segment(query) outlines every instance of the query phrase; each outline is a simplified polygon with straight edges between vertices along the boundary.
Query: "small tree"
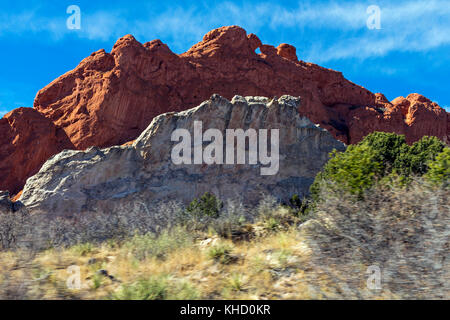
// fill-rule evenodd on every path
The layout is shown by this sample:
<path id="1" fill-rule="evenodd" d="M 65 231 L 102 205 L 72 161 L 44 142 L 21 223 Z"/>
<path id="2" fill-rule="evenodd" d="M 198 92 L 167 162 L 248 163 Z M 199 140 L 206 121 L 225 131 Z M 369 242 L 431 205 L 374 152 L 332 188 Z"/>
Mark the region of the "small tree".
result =
<path id="1" fill-rule="evenodd" d="M 441 153 L 437 155 L 435 160 L 428 163 L 429 169 L 428 173 L 425 176 L 426 179 L 436 185 L 446 188 L 450 187 L 450 148 L 446 147 Z"/>
<path id="2" fill-rule="evenodd" d="M 298 195 L 296 194 L 294 194 L 289 200 L 290 205 L 295 209 L 300 209 L 302 205 L 302 201 Z"/>
<path id="3" fill-rule="evenodd" d="M 300 199 L 300 197 L 296 194 L 294 194 L 289 200 L 290 206 L 294 211 L 295 215 L 302 220 L 306 220 L 308 215 L 310 211 L 310 206 L 311 202 L 310 199 L 306 198 Z"/>
<path id="4" fill-rule="evenodd" d="M 224 204 L 218 199 L 217 199 L 215 195 L 207 192 L 199 198 L 195 198 L 188 206 L 186 210 L 189 215 L 199 218 L 205 217 L 210 218 L 218 218 L 221 210 Z"/>
<path id="5" fill-rule="evenodd" d="M 425 174 L 429 168 L 428 163 L 436 158 L 439 153 L 443 151 L 445 145 L 442 141 L 435 137 L 424 136 L 422 139 L 409 146 L 402 147 L 399 153 L 394 160 L 393 168 L 401 175 L 408 176 L 412 174 L 419 175 Z"/>
<path id="6" fill-rule="evenodd" d="M 374 150 L 366 145 L 357 145 L 355 146 L 349 146 L 346 152 L 333 151 L 330 155 L 330 159 L 324 168 L 322 172 L 318 174 L 310 190 L 314 200 L 317 200 L 321 189 L 326 184 L 330 187 L 335 187 L 343 191 L 349 192 L 356 195 L 362 195 L 363 191 L 373 185 L 375 177 L 380 175 L 383 171 L 383 167 L 381 162 L 376 160 L 380 158 Z"/>

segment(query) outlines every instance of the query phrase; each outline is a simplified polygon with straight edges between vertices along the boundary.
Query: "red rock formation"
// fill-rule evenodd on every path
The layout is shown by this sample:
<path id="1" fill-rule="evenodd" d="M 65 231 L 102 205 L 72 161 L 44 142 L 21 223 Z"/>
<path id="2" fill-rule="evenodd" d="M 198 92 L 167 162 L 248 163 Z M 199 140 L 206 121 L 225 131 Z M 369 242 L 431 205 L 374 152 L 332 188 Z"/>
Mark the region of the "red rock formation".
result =
<path id="1" fill-rule="evenodd" d="M 48 158 L 66 148 L 74 148 L 73 144 L 69 140 L 62 129 L 58 129 L 52 122 L 34 109 L 30 108 L 18 108 L 5 115 L 0 121 L 0 135 L 2 139 L 0 146 L 0 189 L 7 190 L 12 194 L 19 192 L 25 183 L 27 178 L 36 173 Z"/>
<path id="2" fill-rule="evenodd" d="M 284 44 L 280 44 L 277 48 L 277 54 L 289 60 L 296 62 L 298 62 L 298 60 L 295 47 L 291 45 L 283 43 Z"/>
<path id="3" fill-rule="evenodd" d="M 230 99 L 236 94 L 249 95 L 280 96 L 284 94 L 299 95 L 304 98 L 302 111 L 315 121 L 330 129 L 343 140 L 347 141 L 346 133 L 329 125 L 334 116 L 330 111 L 333 104 L 342 103 L 350 105 L 372 105 L 375 97 L 371 92 L 344 79 L 341 73 L 294 59 L 296 49 L 288 45 L 281 45 L 278 49 L 269 45 L 263 45 L 255 35 L 247 35 L 244 29 L 237 27 L 225 27 L 208 32 L 202 41 L 182 55 L 176 55 L 158 39 L 142 45 L 129 35 L 118 40 L 110 54 L 101 50 L 82 61 L 77 68 L 55 80 L 37 94 L 34 107 L 63 129 L 77 148 L 85 148 L 92 145 L 103 146 L 123 143 L 136 137 L 149 123 L 154 116 L 167 111 L 178 111 L 195 106 L 215 93 Z M 254 50 L 259 47 L 262 53 L 258 55 Z"/>
<path id="4" fill-rule="evenodd" d="M 26 121 L 30 123 L 42 115 L 51 121 L 45 122 L 52 133 L 42 132 L 37 124 L 33 126 L 34 133 L 25 133 L 32 141 L 34 152 L 40 157 L 27 158 L 29 144 L 14 144 L 2 141 L 0 147 L 0 178 L 0 190 L 18 191 L 27 177 L 33 174 L 46 158 L 71 144 L 80 149 L 95 145 L 102 147 L 125 143 L 136 138 L 148 125 L 154 116 L 170 111 L 178 111 L 194 107 L 215 93 L 230 99 L 236 94 L 243 95 L 279 96 L 286 94 L 301 96 L 303 100 L 300 112 L 327 129 L 337 138 L 346 143 L 355 143 L 367 134 L 375 130 L 401 133 L 406 135 L 408 142 L 412 142 L 424 135 L 435 135 L 446 141 L 450 139 L 449 115 L 441 108 L 424 97 L 414 94 L 402 99 L 398 98 L 391 103 L 381 94 L 375 94 L 345 79 L 342 73 L 298 60 L 295 47 L 285 44 L 275 47 L 262 44 L 255 34 L 247 34 L 243 28 L 232 26 L 212 30 L 204 36 L 203 40 L 181 55 L 177 55 L 158 39 L 141 45 L 130 35 L 120 38 L 109 53 L 101 49 L 85 59 L 73 70 L 63 75 L 38 92 L 34 105 L 35 109 Z M 63 130 L 70 141 L 54 142 L 59 127 Z M 9 128 L 10 140 L 22 134 Z M 8 153 L 23 155 L 15 160 Z M 261 54 L 254 52 L 259 47 Z"/>
<path id="5" fill-rule="evenodd" d="M 376 131 L 395 132 L 399 134 L 404 134 L 408 143 L 412 143 L 418 140 L 425 135 L 434 136 L 441 138 L 448 143 L 450 140 L 450 128 L 447 123 L 450 118 L 449 114 L 435 103 L 420 94 L 414 93 L 405 97 L 398 97 L 389 103 L 382 94 L 378 94 L 378 105 L 385 105 L 381 109 L 361 108 L 357 108 L 348 113 L 349 139 L 349 143 L 355 143 L 359 141 L 366 135 L 371 132 Z"/>

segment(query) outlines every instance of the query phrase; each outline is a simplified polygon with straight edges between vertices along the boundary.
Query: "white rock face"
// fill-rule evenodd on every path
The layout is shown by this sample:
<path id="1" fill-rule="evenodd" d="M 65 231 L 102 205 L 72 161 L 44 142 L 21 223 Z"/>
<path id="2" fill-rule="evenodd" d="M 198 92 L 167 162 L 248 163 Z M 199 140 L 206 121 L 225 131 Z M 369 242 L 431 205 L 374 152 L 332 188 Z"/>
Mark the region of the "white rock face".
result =
<path id="1" fill-rule="evenodd" d="M 56 215 L 67 215 L 98 211 L 110 211 L 131 203 L 154 203 L 160 201 L 176 200 L 186 203 L 208 191 L 214 193 L 222 200 L 233 199 L 251 205 L 256 204 L 265 195 L 271 195 L 281 200 L 287 200 L 294 194 L 305 195 L 318 172 L 326 162 L 329 154 L 333 149 L 344 150 L 346 146 L 335 139 L 325 130 L 313 124 L 306 118 L 299 115 L 300 98 L 285 96 L 272 100 L 262 97 L 247 97 L 235 96 L 231 102 L 217 95 L 213 95 L 210 100 L 205 101 L 198 107 L 178 113 L 166 113 L 155 118 L 149 126 L 132 145 L 111 147 L 106 149 L 90 148 L 84 151 L 64 151 L 48 160 L 36 175 L 28 179 L 23 191 L 20 201 L 33 212 L 43 212 Z M 248 144 L 246 148 L 246 164 L 174 164 L 171 157 L 173 147 L 177 145 L 179 141 L 172 141 L 171 136 L 176 129 L 186 129 L 194 136 L 194 124 L 197 120 L 202 122 L 203 132 L 209 129 L 217 129 L 223 134 L 224 146 L 227 129 L 274 129 L 279 129 L 279 171 L 273 175 L 261 175 L 261 169 L 268 166 L 260 163 L 248 164 Z M 202 147 L 206 148 L 211 142 L 203 142 Z"/>

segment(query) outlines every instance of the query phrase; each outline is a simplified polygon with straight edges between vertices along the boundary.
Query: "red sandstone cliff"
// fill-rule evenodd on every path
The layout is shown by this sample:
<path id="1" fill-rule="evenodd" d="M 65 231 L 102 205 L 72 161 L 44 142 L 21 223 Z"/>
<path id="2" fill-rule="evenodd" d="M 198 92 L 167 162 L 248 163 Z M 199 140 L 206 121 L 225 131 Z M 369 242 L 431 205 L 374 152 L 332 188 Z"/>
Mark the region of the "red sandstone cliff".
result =
<path id="1" fill-rule="evenodd" d="M 27 178 L 35 174 L 47 159 L 62 150 L 74 147 L 63 130 L 57 127 L 48 119 L 34 109 L 30 108 L 18 108 L 5 115 L 0 121 L 0 136 L 2 139 L 0 143 L 0 189 L 9 191 L 13 194 L 21 190 Z"/>
<path id="2" fill-rule="evenodd" d="M 247 35 L 243 28 L 232 26 L 213 30 L 205 35 L 202 41 L 181 55 L 174 54 L 160 39 L 141 44 L 130 35 L 119 38 L 110 54 L 101 49 L 87 57 L 74 69 L 55 80 L 37 93 L 33 109 L 17 109 L 0 120 L 0 135 L 8 137 L 0 142 L 0 190 L 8 190 L 13 194 L 19 191 L 27 178 L 36 172 L 48 157 L 66 148 L 82 149 L 93 145 L 101 147 L 124 143 L 137 137 L 148 125 L 154 116 L 170 111 L 180 111 L 195 106 L 215 93 L 230 99 L 236 94 L 243 95 L 279 96 L 286 94 L 303 97 L 300 112 L 327 129 L 337 138 L 346 143 L 356 143 L 371 131 L 385 131 L 405 134 L 409 143 L 415 141 L 426 135 L 433 135 L 450 142 L 450 115 L 437 105 L 421 95 L 412 94 L 405 98 L 401 97 L 390 102 L 381 94 L 375 94 L 345 79 L 342 73 L 298 60 L 295 47 L 283 43 L 277 48 L 264 44 L 253 34 Z M 261 54 L 254 53 L 260 47 Z"/>

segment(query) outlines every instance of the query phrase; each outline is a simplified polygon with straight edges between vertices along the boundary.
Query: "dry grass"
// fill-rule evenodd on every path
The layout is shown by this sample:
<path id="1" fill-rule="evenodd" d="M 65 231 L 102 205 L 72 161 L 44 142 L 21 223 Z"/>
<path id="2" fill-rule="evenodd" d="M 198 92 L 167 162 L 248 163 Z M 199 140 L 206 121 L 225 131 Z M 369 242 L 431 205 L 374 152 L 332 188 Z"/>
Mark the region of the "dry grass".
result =
<path id="1" fill-rule="evenodd" d="M 262 213 L 259 220 L 239 226 L 239 237 L 231 237 L 213 231 L 195 232 L 184 227 L 173 228 L 156 236 L 149 234 L 101 242 L 80 244 L 66 248 L 58 247 L 44 251 L 17 250 L 0 252 L 0 299 L 361 299 L 378 299 L 419 298 L 436 299 L 449 298 L 449 220 L 450 214 L 448 190 L 430 190 L 417 183 L 408 190 L 399 189 L 387 190 L 372 189 L 364 201 L 337 194 L 329 194 L 326 201 L 318 205 L 312 218 L 298 229 L 298 221 L 292 218 L 288 209 L 266 204 L 259 208 Z M 383 272 L 382 290 L 367 289 L 367 267 L 377 264 Z M 68 268 L 74 265 L 80 268 L 81 288 L 72 290 L 67 287 Z"/>
<path id="2" fill-rule="evenodd" d="M 373 188 L 366 193 L 363 200 L 357 200 L 350 195 L 337 192 L 330 192 L 323 196 L 324 201 L 318 204 L 312 218 L 302 230 L 312 251 L 311 262 L 317 274 L 326 275 L 329 280 L 328 287 L 332 297 L 351 299 L 401 298 L 406 299 L 450 299 L 450 189 L 431 188 L 419 180 L 414 182 L 407 188 L 379 186 Z M 366 273 L 370 265 L 380 270 L 382 290 L 368 290 L 365 286 L 366 280 L 359 275 Z"/>
<path id="3" fill-rule="evenodd" d="M 255 241 L 234 243 L 230 240 L 218 238 L 208 244 L 198 240 L 194 245 L 174 249 L 163 258 L 156 256 L 136 257 L 134 250 L 128 243 L 115 247 L 107 245 L 96 246 L 89 249 L 77 247 L 61 250 L 50 250 L 39 253 L 25 262 L 19 262 L 21 251 L 0 253 L 0 294 L 0 298 L 74 299 L 101 299 L 120 298 L 120 293 L 124 286 L 136 284 L 143 280 L 158 279 L 164 282 L 168 292 L 165 298 L 212 299 L 282 299 L 287 298 L 304 299 L 311 298 L 302 277 L 302 261 L 305 249 L 298 245 L 298 232 L 292 229 L 259 239 Z M 80 290 L 67 289 L 66 282 L 70 275 L 67 270 L 72 265 L 80 266 L 82 286 Z M 13 288 L 12 282 L 5 282 L 5 275 L 15 282 L 27 283 L 27 289 L 17 293 L 15 297 L 10 294 L 5 296 L 5 286 Z M 222 260 L 212 257 L 210 252 L 224 246 L 230 250 L 228 259 Z M 114 280 L 98 274 L 98 270 L 106 270 L 108 274 L 113 276 Z"/>

